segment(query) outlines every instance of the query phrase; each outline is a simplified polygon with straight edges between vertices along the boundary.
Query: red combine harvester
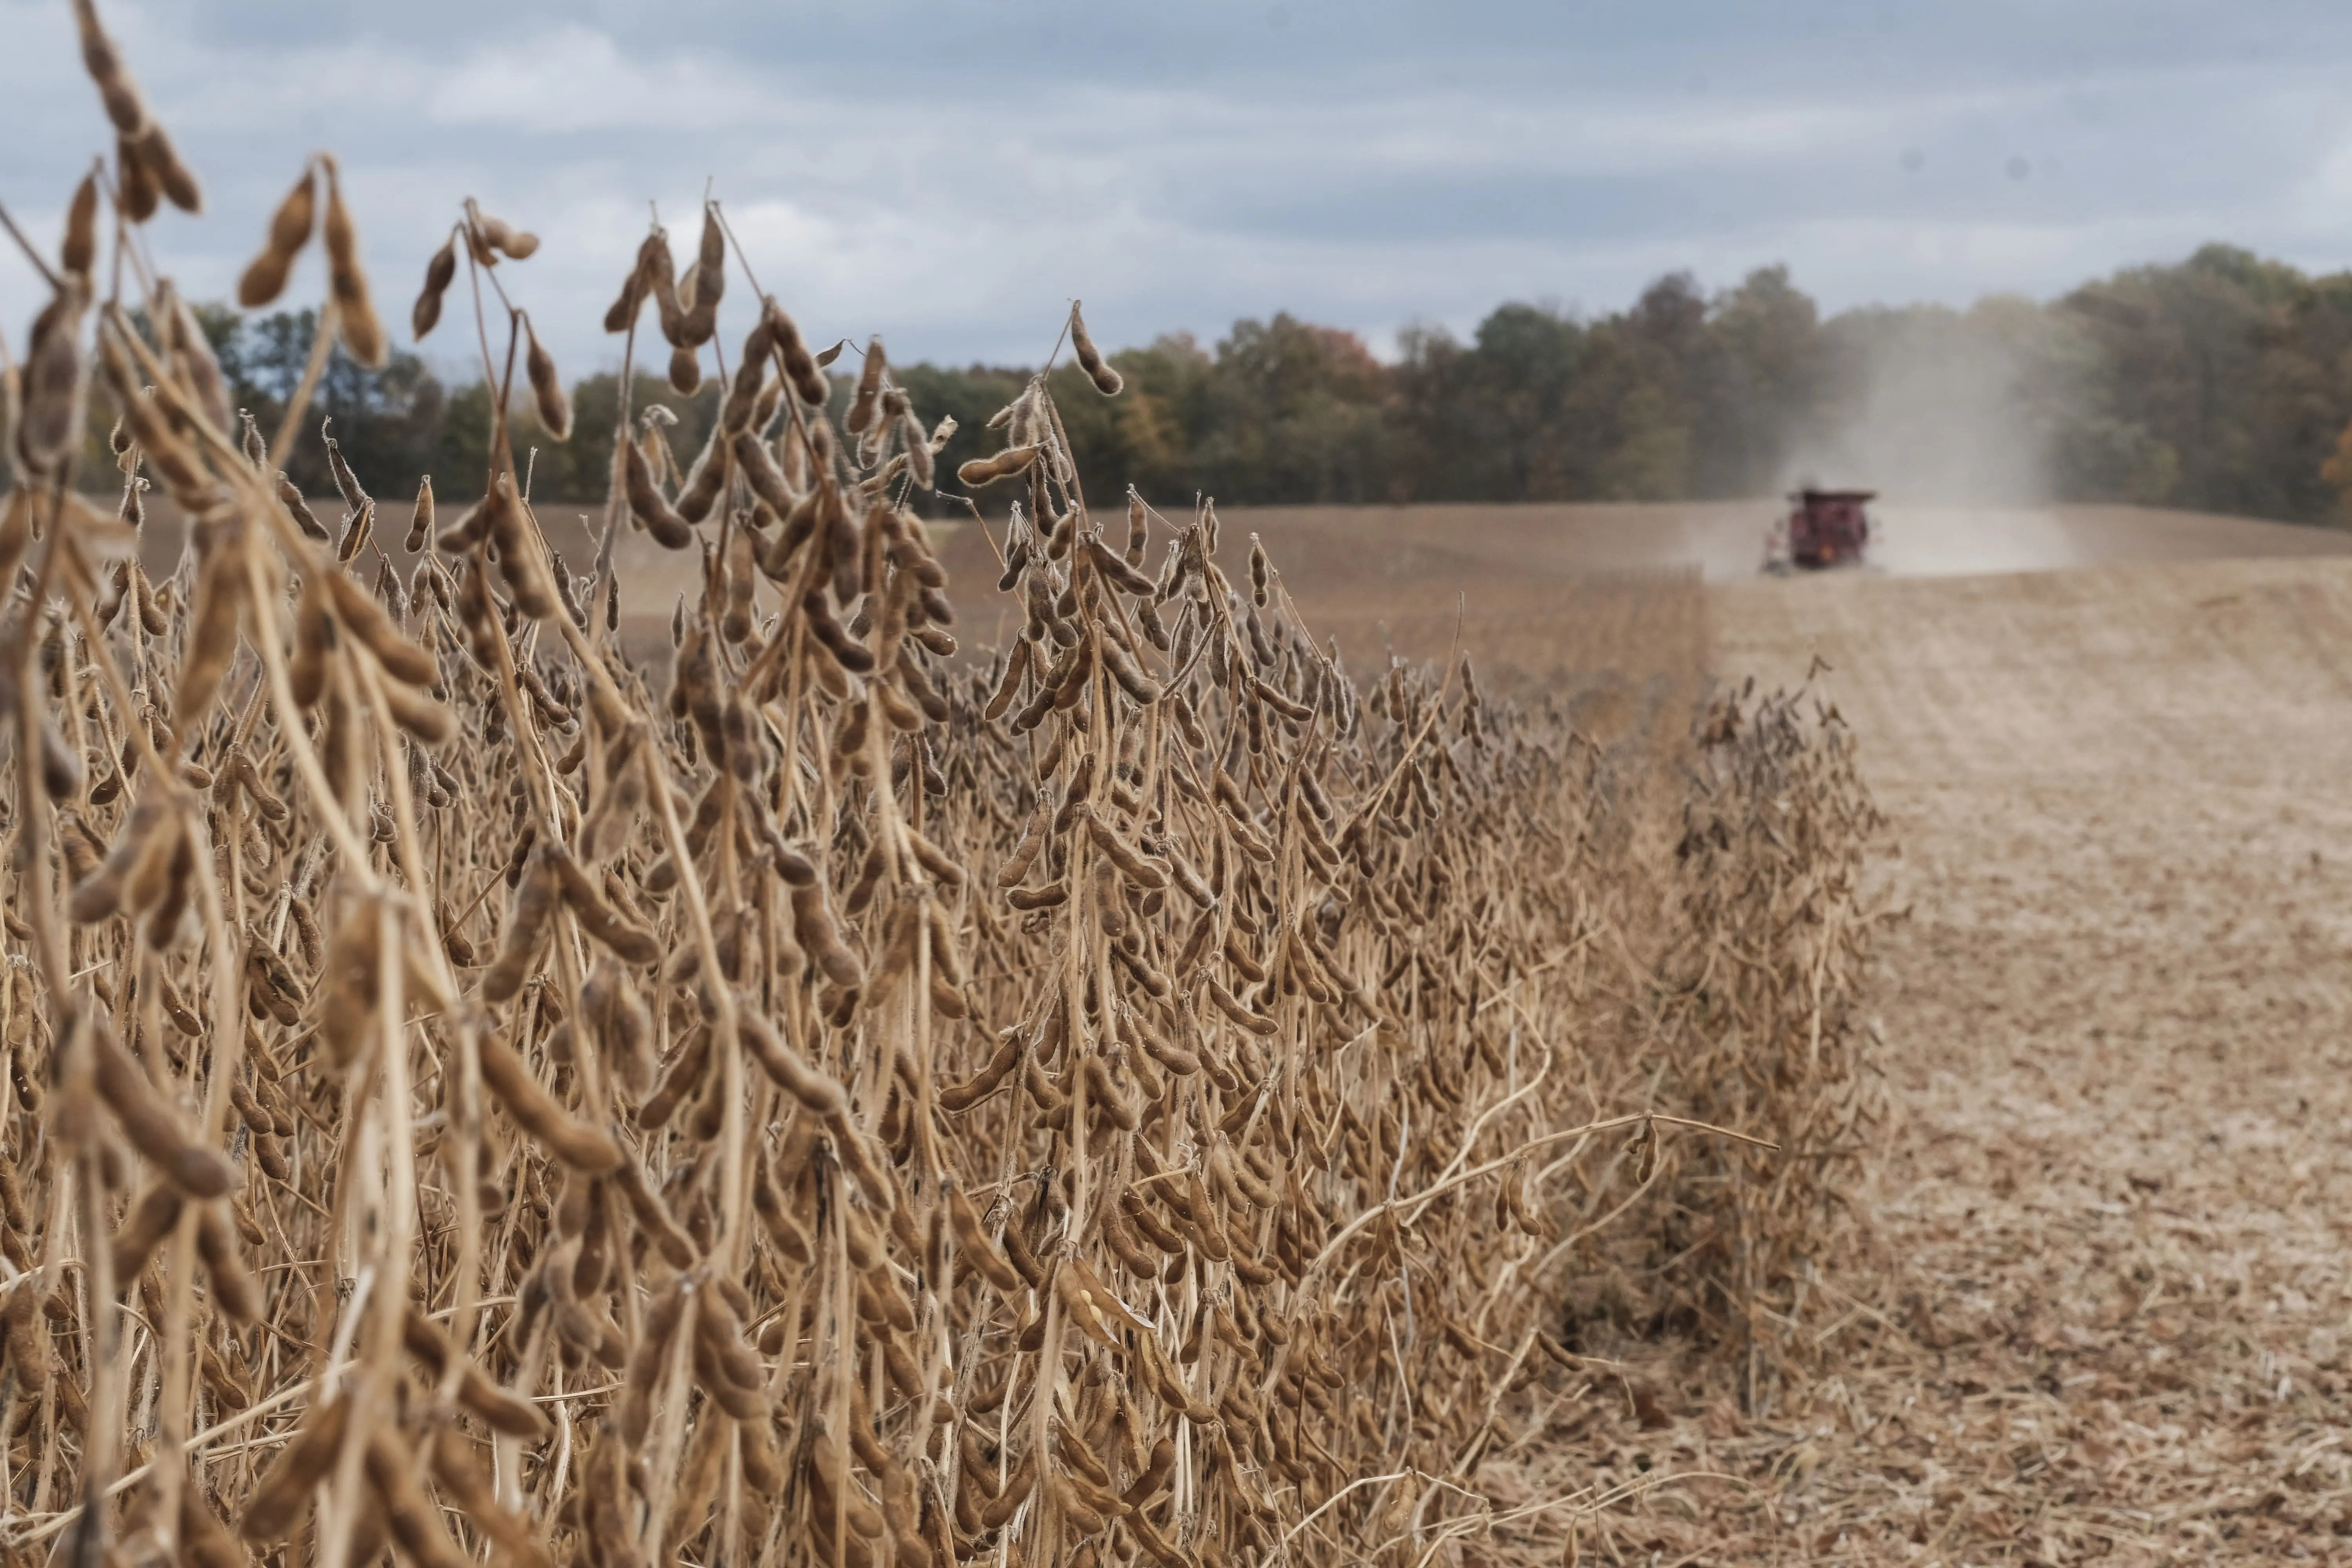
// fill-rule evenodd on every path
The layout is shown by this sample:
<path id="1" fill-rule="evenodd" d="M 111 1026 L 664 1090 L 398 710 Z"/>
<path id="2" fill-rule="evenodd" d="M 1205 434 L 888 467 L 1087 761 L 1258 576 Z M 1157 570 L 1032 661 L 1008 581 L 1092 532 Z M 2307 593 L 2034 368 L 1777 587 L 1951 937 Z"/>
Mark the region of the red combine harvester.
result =
<path id="1" fill-rule="evenodd" d="M 1861 564 L 1873 526 L 1864 506 L 1877 492 L 1859 490 L 1828 490 L 1809 489 L 1791 493 L 1787 499 L 1794 505 L 1786 519 L 1776 523 L 1768 545 L 1767 571 L 1781 574 L 1793 569 L 1817 570 Z"/>

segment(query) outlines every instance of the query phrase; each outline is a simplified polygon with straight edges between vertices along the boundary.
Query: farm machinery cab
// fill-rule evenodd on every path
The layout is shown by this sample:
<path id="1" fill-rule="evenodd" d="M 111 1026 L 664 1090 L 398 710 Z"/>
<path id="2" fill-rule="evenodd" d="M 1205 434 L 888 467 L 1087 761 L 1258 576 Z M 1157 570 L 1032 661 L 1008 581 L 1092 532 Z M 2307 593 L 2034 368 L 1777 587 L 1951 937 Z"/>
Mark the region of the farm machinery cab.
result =
<path id="1" fill-rule="evenodd" d="M 1827 490 L 1808 489 L 1789 494 L 1791 510 L 1773 526 L 1768 543 L 1766 571 L 1779 574 L 1796 569 L 1812 570 L 1861 565 L 1874 526 L 1864 506 L 1877 492 L 1860 490 Z"/>

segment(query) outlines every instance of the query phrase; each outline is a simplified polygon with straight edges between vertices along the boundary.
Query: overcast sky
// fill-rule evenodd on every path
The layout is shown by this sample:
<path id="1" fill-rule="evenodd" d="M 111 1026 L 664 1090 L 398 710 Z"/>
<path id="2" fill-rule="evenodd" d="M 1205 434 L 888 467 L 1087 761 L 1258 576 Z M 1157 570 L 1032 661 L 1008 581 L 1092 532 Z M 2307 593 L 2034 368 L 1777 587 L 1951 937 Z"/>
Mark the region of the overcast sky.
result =
<path id="1" fill-rule="evenodd" d="M 152 243 L 192 296 L 223 297 L 306 151 L 341 157 L 381 300 L 399 343 L 422 264 L 468 193 L 546 242 L 509 279 L 573 375 L 619 358 L 597 324 L 656 205 L 688 252 L 705 179 L 724 200 L 766 286 L 818 337 L 882 331 L 897 359 L 1034 361 L 1074 294 L 1109 346 L 1185 329 L 1212 342 L 1237 318 L 1284 310 L 1358 330 L 1381 349 L 1414 320 L 1466 331 L 1499 300 L 1530 298 L 1595 312 L 1621 307 L 1656 274 L 1687 268 L 1712 289 L 1777 261 L 1827 307 L 2060 290 L 2085 277 L 2223 238 L 2319 270 L 2352 259 L 2352 7 L 2336 0 L 1652 0 L 1641 4 L 1037 0 L 149 0 L 104 9 L 147 93 L 208 188 L 205 218 L 159 217 Z M 75 49 L 67 0 L 0 0 L 0 203 L 51 244 L 65 196 L 106 129 Z M 0 253 L 0 328 L 19 346 L 37 291 L 19 257 Z M 464 346 L 447 325 L 423 348 L 449 370 Z M 315 300 L 323 284 L 315 259 L 297 272 L 290 300 Z"/>

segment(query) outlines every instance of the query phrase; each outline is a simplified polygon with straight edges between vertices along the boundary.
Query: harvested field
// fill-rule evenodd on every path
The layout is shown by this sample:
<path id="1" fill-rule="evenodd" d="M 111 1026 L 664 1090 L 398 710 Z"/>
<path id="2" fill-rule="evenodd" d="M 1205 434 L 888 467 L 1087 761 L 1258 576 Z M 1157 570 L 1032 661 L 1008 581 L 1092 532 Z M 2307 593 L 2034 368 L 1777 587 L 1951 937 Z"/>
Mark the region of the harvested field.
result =
<path id="1" fill-rule="evenodd" d="M 1596 573 L 1696 569 L 1710 582 L 1741 582 L 1757 574 L 1769 526 L 1786 504 L 1768 497 L 1737 501 L 1639 504 L 1417 505 L 1394 507 L 1224 508 L 1226 519 L 1240 531 L 1260 531 L 1297 582 L 1362 597 L 1373 605 L 1427 605 L 1417 596 L 1425 587 Z M 2352 553 L 2352 534 L 2230 517 L 2124 506 L 2074 505 L 2031 509 L 1909 506 L 1873 503 L 1883 541 L 1872 552 L 1874 571 L 1892 575 L 1972 574 L 2172 559 Z"/>
<path id="2" fill-rule="evenodd" d="M 2352 1168 L 2346 1031 L 2352 1006 L 2352 808 L 2341 784 L 2352 763 L 2352 562 L 2225 560 L 1932 581 L 1854 577 L 1728 584 L 1708 592 L 1717 668 L 1781 680 L 1824 658 L 1819 690 L 1853 726 L 1864 774 L 1892 824 L 1885 889 L 1910 915 L 1884 933 L 1874 1007 L 1895 1117 L 1866 1206 L 1877 1233 L 1871 1261 L 1834 1285 L 1851 1303 L 1807 1398 L 1750 1427 L 1726 1399 L 1721 1370 L 1662 1344 L 1626 1339 L 1612 1350 L 1662 1402 L 1656 1422 L 1630 1410 L 1559 1434 L 1622 1474 L 1655 1461 L 1738 1475 L 1748 1486 L 1654 1494 L 1614 1538 L 1621 1551 L 1716 1562 L 2151 1563 L 2335 1559 L 2352 1528 L 2352 1461 L 2344 1452 Z"/>
<path id="3" fill-rule="evenodd" d="M 1442 660 L 1456 641 L 1496 669 L 1576 684 L 1593 677 L 1703 664 L 1704 616 L 1684 580 L 1736 584 L 1754 577 L 1775 501 L 1763 498 L 1732 502 L 1219 509 L 1234 537 L 1262 536 L 1294 601 L 1319 637 L 1335 637 L 1355 668 L 1377 668 L 1390 649 L 1413 660 Z M 1944 576 L 2173 560 L 2352 555 L 2352 533 L 2130 506 L 2064 506 L 2043 509 L 1913 508 L 1878 507 L 1885 537 L 1873 560 L 1884 574 Z M 628 534 L 617 545 L 625 617 L 638 652 L 666 658 L 667 617 L 677 600 L 699 590 L 694 560 Z M 965 522 L 941 521 L 932 530 L 942 563 L 958 584 L 975 584 L 1000 570 L 1004 521 L 999 507 L 982 532 Z M 539 512 L 551 547 L 579 566 L 594 559 L 598 509 L 554 502 Z M 142 554 L 151 573 L 168 573 L 182 546 L 181 520 L 167 498 L 156 502 Z M 1019 623 L 1016 606 L 979 604 L 978 644 L 996 647 Z M 378 542 L 404 574 L 415 560 L 389 537 Z M 331 516 L 335 501 L 314 497 L 314 510 Z M 472 499 L 451 491 L 443 504 L 461 508 Z"/>

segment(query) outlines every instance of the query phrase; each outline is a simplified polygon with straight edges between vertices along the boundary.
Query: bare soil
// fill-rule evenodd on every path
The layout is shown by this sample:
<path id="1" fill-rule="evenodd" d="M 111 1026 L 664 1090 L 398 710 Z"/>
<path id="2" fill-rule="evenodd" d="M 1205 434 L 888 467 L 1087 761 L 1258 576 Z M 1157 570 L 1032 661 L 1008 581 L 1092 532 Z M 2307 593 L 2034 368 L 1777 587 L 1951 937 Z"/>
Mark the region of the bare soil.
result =
<path id="1" fill-rule="evenodd" d="M 1887 891 L 1910 912 L 1885 942 L 1881 1023 L 1899 1118 L 1871 1202 L 1880 1277 L 1849 1283 L 1864 1326 L 1802 1419 L 1739 1442 L 1749 1467 L 1783 1443 L 1746 1532 L 1713 1544 L 1758 1560 L 2009 1562 L 2273 1561 L 2352 1553 L 2347 1300 L 2352 1300 L 2352 1081 L 2345 1024 L 2352 970 L 2352 562 L 2227 560 L 1934 581 L 1847 578 L 1726 585 L 1710 594 L 1717 668 L 1780 681 L 1825 660 L 1818 689 L 1855 728 L 1868 777 L 1893 826 Z"/>
<path id="2" fill-rule="evenodd" d="M 1838 1279 L 1816 1382 L 1759 1418 L 1737 1411 L 1722 1368 L 1672 1341 L 1598 1342 L 1590 1398 L 1562 1400 L 1514 1448 L 1536 1497 L 1579 1475 L 1636 1496 L 1587 1526 L 1587 1561 L 1982 1563 L 2269 1562 L 2352 1558 L 2352 945 L 2351 560 L 2218 560 L 1937 580 L 1856 575 L 1725 584 L 1706 590 L 1715 670 L 1774 685 L 1804 679 L 1854 728 L 1868 780 L 1890 820 L 1882 891 L 1907 915 L 1885 931 L 1875 1012 L 1895 1113 L 1871 1188 L 1858 1196 L 1868 1240 Z"/>

